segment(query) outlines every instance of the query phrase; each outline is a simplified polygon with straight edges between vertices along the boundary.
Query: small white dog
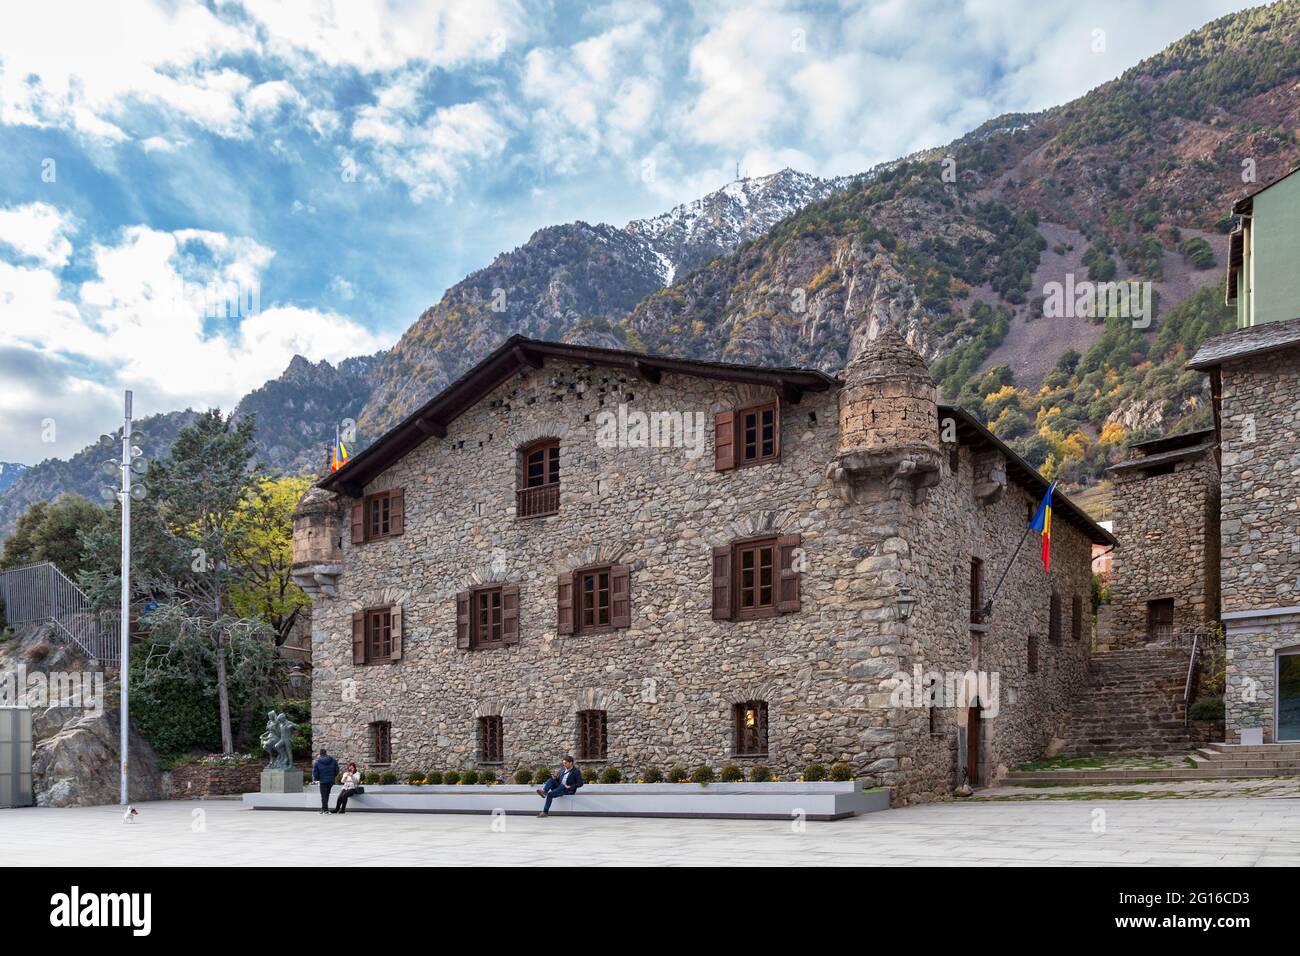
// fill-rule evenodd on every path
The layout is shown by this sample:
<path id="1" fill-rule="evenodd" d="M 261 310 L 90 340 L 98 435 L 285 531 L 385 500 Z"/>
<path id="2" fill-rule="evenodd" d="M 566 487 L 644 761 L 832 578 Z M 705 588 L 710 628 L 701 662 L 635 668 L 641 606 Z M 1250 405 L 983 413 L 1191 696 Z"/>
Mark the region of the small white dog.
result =
<path id="1" fill-rule="evenodd" d="M 128 805 L 123 816 L 123 823 L 131 824 L 135 822 L 134 818 L 139 815 L 137 810 L 132 806 Z"/>

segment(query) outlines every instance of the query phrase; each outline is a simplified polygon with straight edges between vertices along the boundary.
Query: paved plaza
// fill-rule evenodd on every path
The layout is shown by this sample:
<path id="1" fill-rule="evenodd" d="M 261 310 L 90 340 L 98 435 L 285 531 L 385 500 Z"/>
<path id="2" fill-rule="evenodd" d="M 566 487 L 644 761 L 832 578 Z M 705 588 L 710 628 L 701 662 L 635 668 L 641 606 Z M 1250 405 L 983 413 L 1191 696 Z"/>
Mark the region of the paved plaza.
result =
<path id="1" fill-rule="evenodd" d="M 305 812 L 252 811 L 231 800 L 143 803 L 137 824 L 125 825 L 116 807 L 0 810 L 0 851 L 10 865 L 289 865 L 326 858 L 332 866 L 417 865 L 551 865 L 557 857 L 587 865 L 1114 865 L 1300 865 L 1300 799 L 1239 797 L 1230 799 L 1163 799 L 948 803 L 896 809 L 845 820 L 798 827 L 783 821 L 751 821 L 506 817 L 352 813 L 341 817 Z"/>

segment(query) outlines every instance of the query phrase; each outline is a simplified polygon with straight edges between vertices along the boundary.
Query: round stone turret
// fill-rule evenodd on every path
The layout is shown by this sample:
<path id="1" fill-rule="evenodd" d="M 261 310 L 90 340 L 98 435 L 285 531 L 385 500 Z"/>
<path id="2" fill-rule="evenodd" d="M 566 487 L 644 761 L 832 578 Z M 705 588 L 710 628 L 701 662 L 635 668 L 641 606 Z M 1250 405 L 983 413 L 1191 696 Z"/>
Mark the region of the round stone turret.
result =
<path id="1" fill-rule="evenodd" d="M 838 456 L 827 472 L 835 479 L 849 482 L 882 472 L 886 478 L 901 477 L 926 483 L 937 474 L 941 459 L 938 416 L 939 392 L 923 358 L 891 326 L 884 326 L 876 336 L 863 344 L 843 372 L 844 385 L 839 394 Z"/>
<path id="2" fill-rule="evenodd" d="M 332 596 L 337 578 L 341 572 L 340 499 L 332 492 L 313 486 L 302 497 L 293 514 L 292 557 L 292 572 L 295 582 L 314 599 L 322 593 Z"/>

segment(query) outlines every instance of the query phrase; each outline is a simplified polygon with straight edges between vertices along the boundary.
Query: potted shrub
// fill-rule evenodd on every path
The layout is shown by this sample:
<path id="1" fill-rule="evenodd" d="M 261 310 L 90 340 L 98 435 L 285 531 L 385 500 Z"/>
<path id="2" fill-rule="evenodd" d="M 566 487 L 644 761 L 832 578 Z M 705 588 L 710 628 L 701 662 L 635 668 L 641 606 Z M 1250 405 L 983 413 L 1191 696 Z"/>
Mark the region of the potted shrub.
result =
<path id="1" fill-rule="evenodd" d="M 722 769 L 720 773 L 720 778 L 721 782 L 728 783 L 740 782 L 744 781 L 744 772 L 740 767 L 734 764 L 727 764 Z"/>
<path id="2" fill-rule="evenodd" d="M 481 774 L 479 782 L 485 785 L 492 785 L 498 782 L 495 771 L 491 770 L 484 770 L 479 772 Z"/>
<path id="3" fill-rule="evenodd" d="M 615 766 L 607 766 L 600 775 L 600 782 L 608 784 L 616 784 L 620 783 L 622 779 L 621 772 Z"/>
<path id="4" fill-rule="evenodd" d="M 444 777 L 442 773 L 438 771 L 431 771 L 426 774 L 426 783 L 429 785 L 442 785 Z"/>
<path id="5" fill-rule="evenodd" d="M 479 782 L 479 775 L 477 771 L 473 770 L 465 770 L 460 778 L 460 783 L 467 785 L 472 785 Z"/>
<path id="6" fill-rule="evenodd" d="M 398 778 L 395 772 L 389 771 L 385 771 L 380 774 L 379 779 L 379 785 L 392 785 L 398 783 Z"/>
<path id="7" fill-rule="evenodd" d="M 425 775 L 418 772 L 411 772 L 408 776 L 406 781 L 408 785 L 424 785 L 426 781 Z"/>
<path id="8" fill-rule="evenodd" d="M 668 780 L 672 783 L 679 783 L 686 782 L 690 776 L 686 770 L 679 766 L 674 765 L 668 772 Z"/>
<path id="9" fill-rule="evenodd" d="M 836 762 L 830 769 L 829 776 L 832 781 L 843 782 L 851 781 L 853 778 L 853 771 L 851 766 L 844 762 Z"/>
<path id="10" fill-rule="evenodd" d="M 520 768 L 514 776 L 514 783 L 517 785 L 528 785 L 532 780 L 532 773 L 528 770 L 524 768 Z"/>
<path id="11" fill-rule="evenodd" d="M 533 776 L 533 783 L 538 786 L 543 786 L 550 778 L 550 769 L 545 767 L 540 767 L 535 772 Z"/>
<path id="12" fill-rule="evenodd" d="M 804 782 L 819 782 L 825 780 L 827 775 L 826 768 L 822 765 L 818 763 L 814 763 L 807 766 L 803 775 Z"/>
<path id="13" fill-rule="evenodd" d="M 460 781 L 460 776 L 458 772 L 454 770 L 449 770 L 443 774 L 443 783 L 446 785 L 457 785 Z"/>
<path id="14" fill-rule="evenodd" d="M 641 778 L 642 782 L 649 784 L 653 784 L 662 782 L 664 778 L 662 771 L 657 767 L 652 766 L 645 769 L 642 774 Z"/>
<path id="15" fill-rule="evenodd" d="M 750 781 L 755 782 L 768 782 L 772 780 L 772 774 L 769 768 L 765 765 L 760 764 L 753 767 L 750 772 Z"/>
<path id="16" fill-rule="evenodd" d="M 362 781 L 364 785 L 376 785 L 379 781 L 379 774 L 374 771 L 365 771 L 362 776 Z"/>
<path id="17" fill-rule="evenodd" d="M 712 768 L 707 765 L 702 764 L 695 767 L 691 773 L 691 782 L 706 785 L 714 781 L 715 777 Z"/>

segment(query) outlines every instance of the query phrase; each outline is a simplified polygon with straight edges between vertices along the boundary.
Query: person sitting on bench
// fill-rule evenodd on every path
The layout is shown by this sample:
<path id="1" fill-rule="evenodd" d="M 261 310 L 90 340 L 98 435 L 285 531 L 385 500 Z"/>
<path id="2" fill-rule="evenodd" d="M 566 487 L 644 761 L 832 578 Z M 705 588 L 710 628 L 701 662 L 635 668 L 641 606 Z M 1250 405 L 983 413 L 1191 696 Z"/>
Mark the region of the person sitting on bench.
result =
<path id="1" fill-rule="evenodd" d="M 551 777 L 542 788 L 537 789 L 537 794 L 545 799 L 543 810 L 537 815 L 541 817 L 547 817 L 553 800 L 557 797 L 574 795 L 584 782 L 582 772 L 576 766 L 572 756 L 566 755 L 563 759 L 563 768 L 557 773 L 553 773 Z"/>

